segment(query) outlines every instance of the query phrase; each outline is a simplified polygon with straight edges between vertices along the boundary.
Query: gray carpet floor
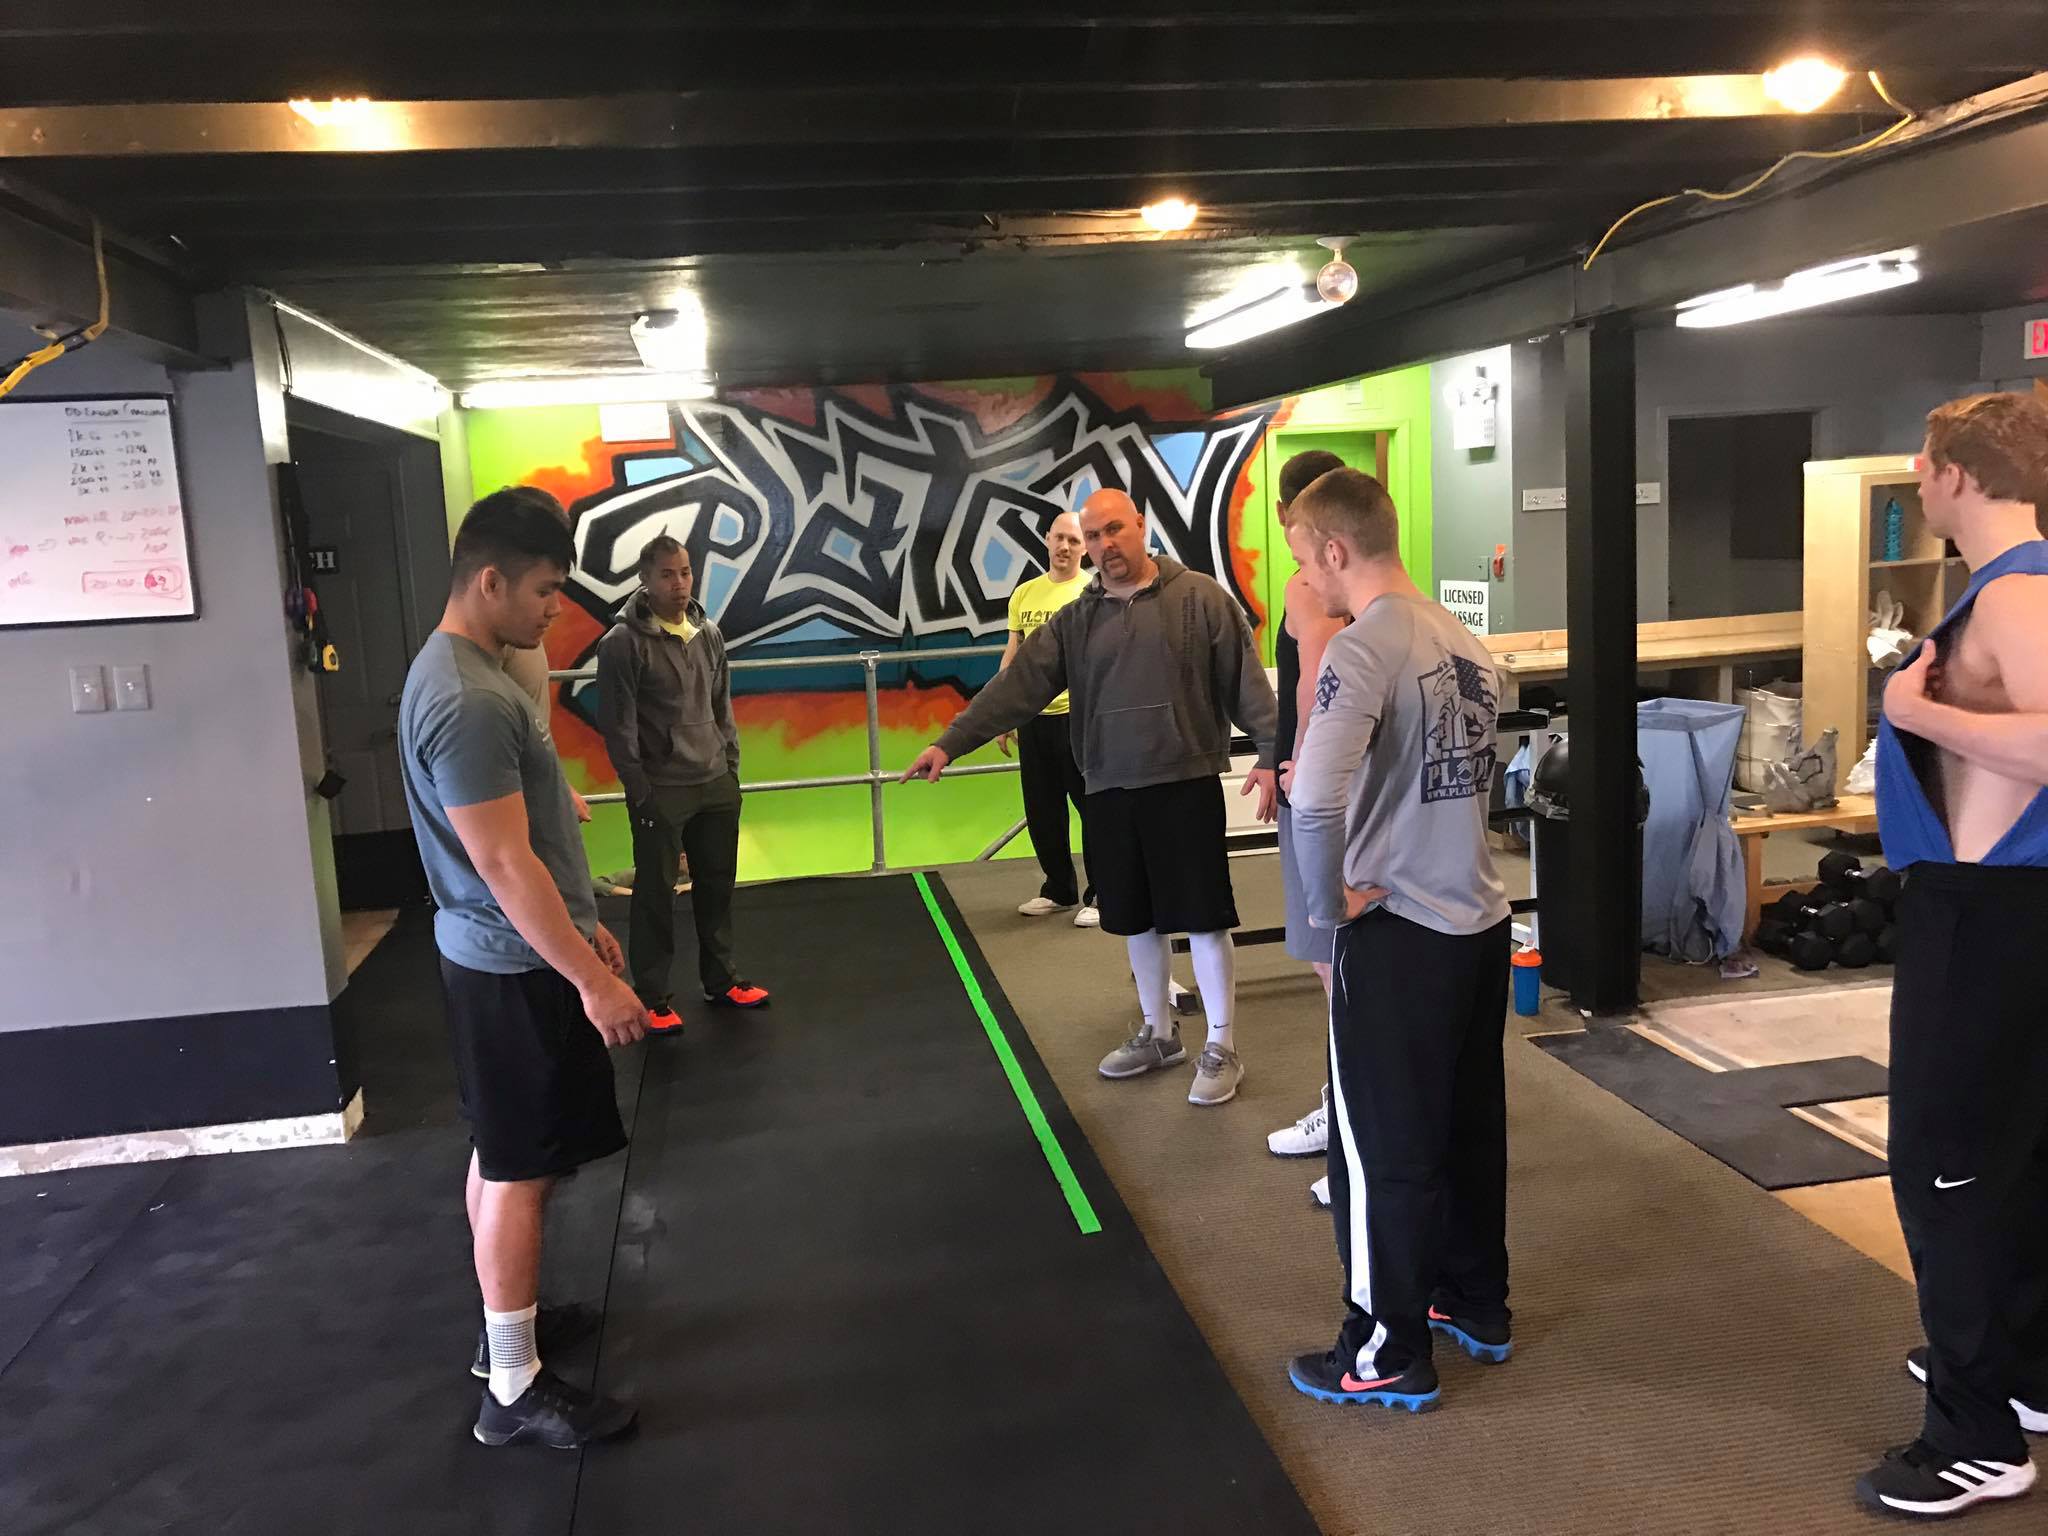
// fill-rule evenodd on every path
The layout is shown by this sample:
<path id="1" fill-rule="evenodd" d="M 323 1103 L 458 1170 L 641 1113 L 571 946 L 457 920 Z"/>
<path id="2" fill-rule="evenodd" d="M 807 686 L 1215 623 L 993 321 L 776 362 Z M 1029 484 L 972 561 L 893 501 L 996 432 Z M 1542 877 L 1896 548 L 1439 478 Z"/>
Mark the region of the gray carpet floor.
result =
<path id="1" fill-rule="evenodd" d="M 1120 1083 L 1100 1079 L 1094 1065 L 1137 1017 L 1121 941 L 1013 911 L 1037 886 L 1031 864 L 950 869 L 945 879 L 1040 1055 L 1183 1301 L 1327 1533 L 1541 1534 L 1859 1532 L 1895 1528 L 1854 1502 L 1853 1478 L 1919 1425 L 1919 1393 L 1900 1362 L 1919 1336 L 1910 1286 L 1512 1032 L 1506 1051 L 1511 1143 L 1511 1233 L 1518 1353 L 1507 1366 L 1482 1367 L 1440 1350 L 1444 1405 L 1427 1416 L 1321 1406 L 1294 1393 L 1283 1375 L 1290 1354 L 1327 1345 L 1341 1316 L 1340 1279 L 1328 1215 L 1311 1210 L 1307 1190 L 1321 1164 L 1273 1159 L 1263 1138 L 1313 1106 L 1324 1076 L 1325 1027 L 1320 986 L 1275 946 L 1240 950 L 1237 1031 L 1248 1074 L 1237 1102 L 1205 1111 L 1185 1102 L 1189 1069 Z M 1234 861 L 1240 911 L 1249 927 L 1279 922 L 1277 863 L 1267 856 Z M 2044 1530 L 2048 1508 L 2039 1496 L 1973 1513 L 1965 1528 L 1988 1533 Z M 1576 1017 L 1554 1004 L 1535 1028 L 1569 1027 Z"/>

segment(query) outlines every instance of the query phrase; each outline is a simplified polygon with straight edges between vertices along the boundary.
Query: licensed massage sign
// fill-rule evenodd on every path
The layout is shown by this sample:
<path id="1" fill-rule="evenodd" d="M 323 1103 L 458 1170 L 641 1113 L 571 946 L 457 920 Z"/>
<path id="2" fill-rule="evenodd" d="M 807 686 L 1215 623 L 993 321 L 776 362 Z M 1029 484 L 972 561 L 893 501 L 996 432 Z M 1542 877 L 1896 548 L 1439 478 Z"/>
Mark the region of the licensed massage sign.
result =
<path id="1" fill-rule="evenodd" d="M 1475 635 L 1489 633 L 1489 586 L 1485 583 L 1444 581 L 1439 584 L 1439 602 Z"/>

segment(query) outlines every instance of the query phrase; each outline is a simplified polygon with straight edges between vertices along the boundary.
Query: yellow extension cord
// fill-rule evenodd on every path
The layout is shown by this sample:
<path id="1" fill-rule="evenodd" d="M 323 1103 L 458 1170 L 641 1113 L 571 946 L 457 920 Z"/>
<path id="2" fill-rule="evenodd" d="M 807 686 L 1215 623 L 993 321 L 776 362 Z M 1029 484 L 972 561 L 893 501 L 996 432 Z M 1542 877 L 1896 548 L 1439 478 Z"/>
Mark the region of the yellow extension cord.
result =
<path id="1" fill-rule="evenodd" d="M 98 318 L 70 341 L 57 338 L 54 332 L 38 327 L 38 333 L 50 339 L 51 344 L 27 355 L 0 381 L 0 398 L 7 396 L 33 371 L 63 356 L 68 352 L 98 339 L 109 325 L 109 290 L 101 226 L 96 218 L 93 225 L 93 245 L 99 296 Z"/>
<path id="2" fill-rule="evenodd" d="M 1867 77 L 1882 100 L 1901 114 L 1899 119 L 1864 142 L 1834 150 L 1798 150 L 1788 153 L 1747 184 L 1732 191 L 1722 192 L 1693 188 L 1645 202 L 1630 210 L 1610 226 L 1583 263 L 1582 270 L 1589 269 L 1615 235 L 1631 220 L 1650 210 L 1690 197 L 1716 202 L 1734 201 L 1754 192 L 1786 165 L 1800 159 L 1823 160 L 1843 159 L 1871 151 L 1889 141 L 1917 120 L 1915 114 L 1896 100 L 1887 89 L 1876 71 L 1869 71 Z"/>

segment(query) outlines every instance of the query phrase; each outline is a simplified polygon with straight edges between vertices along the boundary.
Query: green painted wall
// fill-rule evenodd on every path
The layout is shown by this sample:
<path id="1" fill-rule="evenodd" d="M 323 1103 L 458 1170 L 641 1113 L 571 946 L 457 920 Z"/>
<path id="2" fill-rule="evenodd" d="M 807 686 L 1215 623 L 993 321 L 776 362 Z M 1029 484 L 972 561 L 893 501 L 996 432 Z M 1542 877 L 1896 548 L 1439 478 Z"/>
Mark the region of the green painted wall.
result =
<path id="1" fill-rule="evenodd" d="M 1257 602 L 1273 617 L 1293 566 L 1273 506 L 1271 477 L 1291 431 L 1390 431 L 1389 488 L 1403 514 L 1405 550 L 1419 581 L 1428 582 L 1429 520 L 1428 369 L 1417 368 L 1331 387 L 1284 403 L 1262 449 L 1250 463 L 1237 547 Z M 518 482 L 542 485 L 569 502 L 611 476 L 594 406 L 465 412 L 469 477 L 478 495 Z M 754 880 L 866 870 L 871 859 L 869 790 L 857 786 L 750 795 L 741 837 L 741 877 Z M 992 776 L 884 788 L 888 861 L 897 867 L 969 861 L 1020 817 L 1018 787 L 1012 776 Z M 773 696 L 740 698 L 745 780 L 753 782 L 864 772 L 866 767 L 865 730 L 844 710 L 824 726 L 779 717 Z M 936 733 L 932 701 L 886 695 L 881 753 L 885 767 L 906 765 Z M 584 838 L 593 868 L 602 874 L 631 867 L 630 839 L 622 806 L 599 806 Z M 1132 394 L 1207 402 L 1206 380 L 1181 371 L 1118 376 Z M 612 789 L 607 764 L 569 753 L 577 731 L 566 728 L 557 712 L 570 781 L 588 792 Z M 1003 380 L 945 387 L 992 396 L 1030 393 L 1034 380 Z M 847 670 L 849 694 L 830 696 L 850 708 L 858 699 L 858 668 Z M 1271 664 L 1274 623 L 1261 626 L 1261 646 Z M 993 746 L 966 760 L 973 764 L 1003 761 Z M 1029 857 L 1029 843 L 1020 835 L 1004 856 Z M 450 503 L 451 525 L 459 521 L 463 507 Z"/>

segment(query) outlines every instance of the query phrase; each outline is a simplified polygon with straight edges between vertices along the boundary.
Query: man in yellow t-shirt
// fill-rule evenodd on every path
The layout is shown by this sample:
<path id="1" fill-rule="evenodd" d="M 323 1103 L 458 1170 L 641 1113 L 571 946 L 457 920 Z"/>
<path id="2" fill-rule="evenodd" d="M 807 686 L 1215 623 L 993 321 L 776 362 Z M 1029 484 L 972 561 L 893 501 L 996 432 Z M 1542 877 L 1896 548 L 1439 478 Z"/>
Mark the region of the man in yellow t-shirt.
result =
<path id="1" fill-rule="evenodd" d="M 1086 790 L 1069 735 L 1069 697 L 1061 692 L 1043 712 L 1016 733 L 1026 824 L 1045 879 L 1039 894 L 1017 908 L 1025 916 L 1042 916 L 1079 907 L 1074 922 L 1079 927 L 1098 926 L 1092 877 L 1084 889 L 1077 889 L 1070 842 L 1068 801 L 1079 811 Z M 1007 668 L 1025 638 L 1085 589 L 1089 579 L 1080 568 L 1084 544 L 1077 516 L 1065 512 L 1054 519 L 1046 533 L 1049 570 L 1020 584 L 1009 599 L 1009 634 L 1002 665 Z M 1006 734 L 998 743 L 1007 756 L 1011 737 Z"/>

